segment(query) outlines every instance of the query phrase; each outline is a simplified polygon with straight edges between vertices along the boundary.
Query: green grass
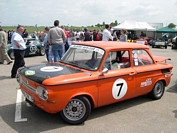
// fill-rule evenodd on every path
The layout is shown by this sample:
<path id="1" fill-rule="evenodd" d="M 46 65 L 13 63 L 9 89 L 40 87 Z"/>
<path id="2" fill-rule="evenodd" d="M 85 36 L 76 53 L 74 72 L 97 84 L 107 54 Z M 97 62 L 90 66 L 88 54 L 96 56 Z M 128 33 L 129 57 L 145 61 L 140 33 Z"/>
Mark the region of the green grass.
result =
<path id="1" fill-rule="evenodd" d="M 100 31 L 104 29 L 104 27 L 93 27 L 89 26 L 85 27 L 81 26 L 83 27 L 74 26 L 70 26 L 72 27 L 65 26 L 66 31 L 67 30 L 72 29 L 75 31 L 80 31 L 85 29 L 83 28 L 87 28 L 89 30 L 100 30 Z M 27 31 L 29 33 L 33 33 L 31 32 L 37 31 L 37 28 L 33 26 L 27 26 L 29 27 L 24 27 Z M 3 28 L 5 31 L 14 30 L 15 32 L 16 28 L 17 27 L 11 26 L 5 26 Z M 45 26 L 44 28 L 44 26 L 39 26 L 41 27 L 38 27 L 38 31 L 44 31 Z"/>
<path id="2" fill-rule="evenodd" d="M 29 27 L 24 27 L 27 31 L 27 32 L 31 33 L 32 32 L 37 31 L 37 28 L 35 27 L 31 27 L 33 26 Z M 5 31 L 14 30 L 15 32 L 16 28 L 17 27 L 3 27 L 3 28 Z M 44 27 L 45 28 L 43 25 L 42 27 L 38 27 L 38 30 L 39 31 L 44 31 Z"/>

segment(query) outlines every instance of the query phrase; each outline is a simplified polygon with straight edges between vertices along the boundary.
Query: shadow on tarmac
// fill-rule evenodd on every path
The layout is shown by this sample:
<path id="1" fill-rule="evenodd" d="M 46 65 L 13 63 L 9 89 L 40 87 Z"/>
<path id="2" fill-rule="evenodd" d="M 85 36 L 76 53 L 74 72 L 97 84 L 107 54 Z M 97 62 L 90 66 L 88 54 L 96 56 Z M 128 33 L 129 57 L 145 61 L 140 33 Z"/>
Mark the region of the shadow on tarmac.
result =
<path id="1" fill-rule="evenodd" d="M 167 88 L 167 92 L 177 93 L 177 84 L 174 85 L 168 89 Z"/>
<path id="2" fill-rule="evenodd" d="M 52 130 L 64 127 L 70 126 L 72 125 L 65 124 L 60 117 L 59 113 L 55 114 L 49 114 L 42 110 L 37 107 L 31 107 L 33 106 L 28 107 L 24 101 L 22 104 L 22 118 L 27 118 L 27 121 L 25 122 L 14 122 L 15 116 L 15 104 L 14 104 L 3 106 L 0 107 L 0 115 L 4 122 L 10 126 L 13 129 L 19 133 L 37 133 Z M 89 118 L 89 119 L 93 119 L 101 117 L 113 113 L 124 110 L 131 107 L 146 103 L 147 102 L 151 102 L 151 100 L 146 96 L 142 96 L 140 97 L 134 98 L 129 100 L 117 103 L 102 107 L 92 110 L 92 112 Z M 78 126 L 83 126 L 84 124 L 84 123 L 80 125 Z"/>
<path id="3" fill-rule="evenodd" d="M 11 79 L 11 76 L 0 76 L 0 80 Z"/>

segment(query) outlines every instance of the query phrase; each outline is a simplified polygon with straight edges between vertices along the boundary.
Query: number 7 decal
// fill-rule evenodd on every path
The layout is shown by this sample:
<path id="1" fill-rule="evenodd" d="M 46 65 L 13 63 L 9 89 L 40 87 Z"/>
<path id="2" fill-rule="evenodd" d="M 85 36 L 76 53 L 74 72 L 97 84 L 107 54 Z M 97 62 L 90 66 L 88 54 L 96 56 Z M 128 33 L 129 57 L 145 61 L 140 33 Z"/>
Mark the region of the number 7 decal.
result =
<path id="1" fill-rule="evenodd" d="M 112 94 L 113 98 L 117 100 L 123 98 L 124 97 L 126 93 L 128 88 L 127 85 L 126 81 L 124 79 L 120 78 L 118 79 L 114 82 L 114 83 L 112 87 Z"/>
<path id="2" fill-rule="evenodd" d="M 123 86 L 123 83 L 118 84 L 116 85 L 121 87 L 120 88 L 117 95 L 119 97 L 121 90 Z"/>

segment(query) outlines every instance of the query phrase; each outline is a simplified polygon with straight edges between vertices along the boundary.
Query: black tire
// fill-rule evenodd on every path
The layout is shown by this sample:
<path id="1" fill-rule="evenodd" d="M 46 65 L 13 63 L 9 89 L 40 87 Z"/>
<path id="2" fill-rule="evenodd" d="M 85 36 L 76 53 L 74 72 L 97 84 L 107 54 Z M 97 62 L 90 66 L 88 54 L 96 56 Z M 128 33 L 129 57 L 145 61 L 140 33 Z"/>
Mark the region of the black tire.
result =
<path id="1" fill-rule="evenodd" d="M 83 123 L 89 116 L 91 112 L 91 106 L 89 100 L 85 97 L 77 97 L 72 99 L 71 99 L 66 106 L 65 109 L 63 109 L 60 113 L 61 117 L 63 120 L 64 121 L 69 124 L 76 125 Z"/>
<path id="2" fill-rule="evenodd" d="M 13 60 L 15 59 L 14 55 L 14 51 L 12 51 L 9 53 L 9 57 Z"/>
<path id="3" fill-rule="evenodd" d="M 44 47 L 40 49 L 40 55 L 43 56 L 45 55 L 45 48 Z"/>
<path id="4" fill-rule="evenodd" d="M 165 46 L 165 49 L 167 49 L 167 46 Z"/>
<path id="5" fill-rule="evenodd" d="M 157 83 L 155 84 L 153 89 L 152 90 L 149 94 L 150 98 L 155 99 L 153 100 L 158 100 L 159 99 L 163 96 L 165 88 L 164 82 L 162 81 L 157 81 L 159 82 L 155 82 Z"/>
<path id="6" fill-rule="evenodd" d="M 154 48 L 154 45 L 152 45 L 152 48 Z"/>

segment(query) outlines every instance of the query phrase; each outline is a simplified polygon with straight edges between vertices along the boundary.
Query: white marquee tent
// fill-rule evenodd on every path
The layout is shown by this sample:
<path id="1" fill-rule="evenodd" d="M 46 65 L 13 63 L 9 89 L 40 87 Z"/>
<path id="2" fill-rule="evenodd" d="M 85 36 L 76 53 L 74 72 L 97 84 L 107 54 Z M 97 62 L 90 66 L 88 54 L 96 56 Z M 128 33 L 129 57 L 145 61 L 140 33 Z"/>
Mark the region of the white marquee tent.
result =
<path id="1" fill-rule="evenodd" d="M 146 22 L 138 22 L 134 20 L 126 20 L 124 21 L 120 24 L 119 25 L 112 28 L 114 30 L 121 30 L 122 29 L 131 30 L 140 31 L 138 30 L 145 31 L 156 31 L 156 29 L 151 26 Z"/>

